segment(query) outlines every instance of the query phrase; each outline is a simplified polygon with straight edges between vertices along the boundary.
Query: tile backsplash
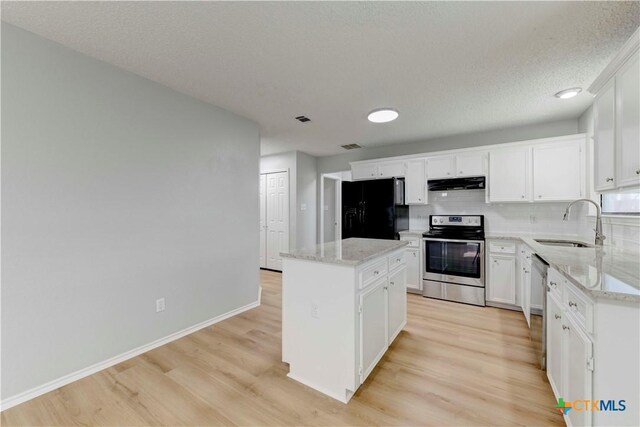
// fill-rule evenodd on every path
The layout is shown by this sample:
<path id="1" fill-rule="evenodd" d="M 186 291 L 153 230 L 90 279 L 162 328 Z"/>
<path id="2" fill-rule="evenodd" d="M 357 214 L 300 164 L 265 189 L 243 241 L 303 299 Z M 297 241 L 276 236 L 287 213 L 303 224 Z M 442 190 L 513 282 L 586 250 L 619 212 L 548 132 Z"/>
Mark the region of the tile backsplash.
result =
<path id="1" fill-rule="evenodd" d="M 565 234 L 580 235 L 587 239 L 593 238 L 593 231 L 587 216 L 588 207 L 584 204 L 576 205 L 572 208 L 570 218 L 567 222 L 562 220 L 567 203 L 508 203 L 502 204 L 496 203 L 486 204 L 485 199 L 485 192 L 480 190 L 456 190 L 445 192 L 428 192 L 429 204 L 425 206 L 410 206 L 410 229 L 428 229 L 429 215 L 477 214 L 485 216 L 485 228 L 487 233 L 507 233 L 511 232 L 524 233 Z"/>

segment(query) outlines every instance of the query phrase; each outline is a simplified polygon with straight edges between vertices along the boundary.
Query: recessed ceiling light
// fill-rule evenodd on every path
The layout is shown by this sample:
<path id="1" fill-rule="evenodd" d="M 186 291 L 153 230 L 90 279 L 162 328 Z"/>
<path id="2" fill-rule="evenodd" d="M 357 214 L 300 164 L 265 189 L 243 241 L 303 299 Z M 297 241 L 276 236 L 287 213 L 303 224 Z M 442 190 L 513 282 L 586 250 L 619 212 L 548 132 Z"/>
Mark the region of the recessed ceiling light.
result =
<path id="1" fill-rule="evenodd" d="M 399 113 L 395 110 L 390 108 L 384 108 L 371 111 L 368 116 L 368 120 L 374 123 L 384 123 L 389 122 L 394 120 L 398 117 Z"/>
<path id="2" fill-rule="evenodd" d="M 570 88 L 570 89 L 563 90 L 555 94 L 555 97 L 562 99 L 567 99 L 572 98 L 579 94 L 582 90 L 579 86 L 574 88 Z"/>

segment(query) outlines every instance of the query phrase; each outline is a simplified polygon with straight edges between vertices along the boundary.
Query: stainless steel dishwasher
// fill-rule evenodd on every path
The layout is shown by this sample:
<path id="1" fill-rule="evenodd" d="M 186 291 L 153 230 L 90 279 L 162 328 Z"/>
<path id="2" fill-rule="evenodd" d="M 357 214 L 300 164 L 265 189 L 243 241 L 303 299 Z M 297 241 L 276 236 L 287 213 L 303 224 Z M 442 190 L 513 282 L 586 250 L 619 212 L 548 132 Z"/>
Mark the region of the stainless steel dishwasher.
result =
<path id="1" fill-rule="evenodd" d="M 530 312 L 531 320 L 530 336 L 535 348 L 536 354 L 540 364 L 541 369 L 546 370 L 546 306 L 547 284 L 547 272 L 548 264 L 541 258 L 537 255 L 533 255 L 532 260 L 531 293 L 535 287 L 537 291 L 542 293 L 542 314 Z"/>

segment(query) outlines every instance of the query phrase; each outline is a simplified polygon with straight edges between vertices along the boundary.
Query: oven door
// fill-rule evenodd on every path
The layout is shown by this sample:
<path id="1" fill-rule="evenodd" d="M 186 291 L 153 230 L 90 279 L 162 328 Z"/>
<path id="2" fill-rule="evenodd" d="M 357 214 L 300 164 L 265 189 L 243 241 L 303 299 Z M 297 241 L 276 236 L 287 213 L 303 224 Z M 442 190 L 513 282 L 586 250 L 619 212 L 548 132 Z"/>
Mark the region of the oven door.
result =
<path id="1" fill-rule="evenodd" d="M 463 240 L 424 238 L 425 252 L 425 257 L 423 279 L 430 280 L 484 287 L 484 241 L 472 240 Z"/>

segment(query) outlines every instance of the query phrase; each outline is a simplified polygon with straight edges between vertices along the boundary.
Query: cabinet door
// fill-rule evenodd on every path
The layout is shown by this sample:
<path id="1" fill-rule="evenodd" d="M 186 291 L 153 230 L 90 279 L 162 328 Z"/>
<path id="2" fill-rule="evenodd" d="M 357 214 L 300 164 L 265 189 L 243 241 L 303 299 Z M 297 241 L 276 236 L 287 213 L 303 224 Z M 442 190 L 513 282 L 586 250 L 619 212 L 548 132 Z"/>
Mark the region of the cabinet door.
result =
<path id="1" fill-rule="evenodd" d="M 407 162 L 407 174 L 405 180 L 405 195 L 407 204 L 426 204 L 427 202 L 425 167 L 425 160 L 412 160 Z"/>
<path id="2" fill-rule="evenodd" d="M 565 312 L 562 321 L 564 333 L 563 340 L 563 357 L 562 370 L 564 374 L 564 385 L 563 396 L 565 401 L 582 400 L 588 400 L 592 399 L 592 372 L 589 367 L 590 361 L 592 357 L 592 343 L 587 336 L 577 325 L 571 317 L 571 315 Z M 584 411 L 570 410 L 567 414 L 570 421 L 570 425 L 577 426 L 591 426 L 591 411 L 582 410 Z"/>
<path id="3" fill-rule="evenodd" d="M 407 275 L 407 288 L 413 291 L 422 291 L 422 278 L 420 250 L 416 248 L 407 248 L 406 251 Z"/>
<path id="4" fill-rule="evenodd" d="M 388 343 L 387 278 L 385 277 L 370 286 L 360 295 L 360 378 L 362 384 L 387 349 Z"/>
<path id="5" fill-rule="evenodd" d="M 392 342 L 406 324 L 407 295 L 406 286 L 407 268 L 402 268 L 389 276 L 388 295 L 388 330 L 389 344 Z"/>
<path id="6" fill-rule="evenodd" d="M 467 154 L 456 155 L 456 159 L 455 163 L 456 167 L 455 172 L 458 177 L 478 176 L 482 176 L 486 175 L 485 161 L 486 159 L 486 153 L 473 153 Z"/>
<path id="7" fill-rule="evenodd" d="M 617 182 L 618 186 L 640 185 L 640 64 L 639 55 L 637 54 L 631 58 L 617 74 L 615 86 L 616 92 L 616 126 L 618 177 Z"/>
<path id="8" fill-rule="evenodd" d="M 515 305 L 516 269 L 516 265 L 515 257 L 506 255 L 490 254 L 489 257 L 488 276 L 487 289 L 487 299 L 490 301 Z"/>
<path id="9" fill-rule="evenodd" d="M 378 165 L 378 177 L 382 178 L 403 177 L 405 176 L 405 162 L 385 162 Z"/>
<path id="10" fill-rule="evenodd" d="M 583 138 L 576 140 L 537 145 L 533 147 L 533 193 L 534 201 L 569 201 L 583 197 L 584 191 L 583 179 L 584 173 Z"/>
<path id="11" fill-rule="evenodd" d="M 547 376 L 554 392 L 556 398 L 563 397 L 564 395 L 562 379 L 562 343 L 563 339 L 562 318 L 562 311 L 560 303 L 547 292 L 546 333 L 546 339 L 547 351 L 546 360 Z"/>
<path id="12" fill-rule="evenodd" d="M 427 159 L 427 175 L 429 180 L 430 179 L 451 178 L 455 176 L 455 156 L 442 156 L 440 157 L 435 157 Z"/>
<path id="13" fill-rule="evenodd" d="M 531 284 L 530 267 L 523 263 L 519 272 L 520 276 L 521 292 L 521 307 L 526 320 L 529 327 L 531 327 L 530 309 L 531 295 Z"/>
<path id="14" fill-rule="evenodd" d="M 517 147 L 513 148 L 505 148 L 493 150 L 489 154 L 489 200 L 492 202 L 524 202 L 529 201 L 529 194 L 528 181 L 530 148 L 526 147 Z"/>
<path id="15" fill-rule="evenodd" d="M 357 164 L 352 166 L 352 179 L 354 180 L 375 179 L 378 174 L 378 168 L 377 164 Z"/>
<path id="16" fill-rule="evenodd" d="M 615 188 L 615 153 L 614 149 L 615 135 L 614 129 L 615 123 L 615 80 L 612 79 L 602 90 L 597 96 L 594 102 L 594 185 L 595 191 L 602 191 Z"/>

